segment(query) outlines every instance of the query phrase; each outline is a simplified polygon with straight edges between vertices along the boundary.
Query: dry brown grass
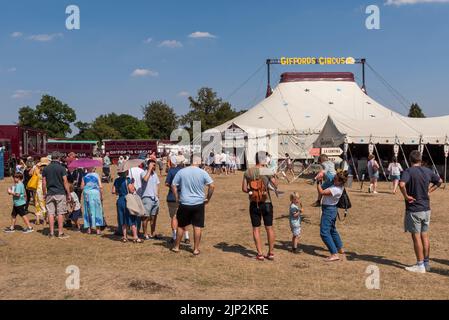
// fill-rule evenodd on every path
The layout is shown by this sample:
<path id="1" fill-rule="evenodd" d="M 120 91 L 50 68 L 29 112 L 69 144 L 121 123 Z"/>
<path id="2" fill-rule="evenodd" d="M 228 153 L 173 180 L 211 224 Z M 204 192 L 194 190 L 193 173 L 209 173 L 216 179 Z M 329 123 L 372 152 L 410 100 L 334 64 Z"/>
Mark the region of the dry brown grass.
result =
<path id="1" fill-rule="evenodd" d="M 72 237 L 66 240 L 49 239 L 42 234 L 42 226 L 34 234 L 0 234 L 0 299 L 426 299 L 449 299 L 449 249 L 447 190 L 438 190 L 433 197 L 433 212 L 431 229 L 432 252 L 434 272 L 423 275 L 409 274 L 402 267 L 415 262 L 410 236 L 403 232 L 403 204 L 399 195 L 386 194 L 390 191 L 388 184 L 380 184 L 381 193 L 374 196 L 354 190 L 350 192 L 354 207 L 346 221 L 338 226 L 348 252 L 348 261 L 328 264 L 321 261 L 327 253 L 319 236 L 319 210 L 309 206 L 316 196 L 315 189 L 303 180 L 291 185 L 282 184 L 281 188 L 286 194 L 275 200 L 276 262 L 259 262 L 254 259 L 254 250 L 246 196 L 240 192 L 241 173 L 233 177 L 216 176 L 216 193 L 207 210 L 201 257 L 194 257 L 187 249 L 178 254 L 170 253 L 165 241 L 148 241 L 143 244 L 122 244 L 107 231 L 103 238 L 67 232 Z M 288 193 L 299 190 L 306 208 L 307 222 L 303 224 L 302 253 L 295 256 L 287 250 L 291 236 L 286 216 L 288 211 Z M 12 181 L 8 179 L 0 183 L 1 226 L 8 226 L 11 201 L 5 192 Z M 81 271 L 81 289 L 73 291 L 65 289 L 65 268 L 70 265 L 77 265 Z M 381 290 L 369 290 L 365 288 L 366 269 L 370 264 L 380 267 Z M 115 225 L 115 199 L 108 191 L 105 202 L 106 215 L 108 223 Z M 167 236 L 171 234 L 166 206 L 164 201 L 158 224 L 160 232 Z M 167 189 L 162 187 L 164 198 Z"/>

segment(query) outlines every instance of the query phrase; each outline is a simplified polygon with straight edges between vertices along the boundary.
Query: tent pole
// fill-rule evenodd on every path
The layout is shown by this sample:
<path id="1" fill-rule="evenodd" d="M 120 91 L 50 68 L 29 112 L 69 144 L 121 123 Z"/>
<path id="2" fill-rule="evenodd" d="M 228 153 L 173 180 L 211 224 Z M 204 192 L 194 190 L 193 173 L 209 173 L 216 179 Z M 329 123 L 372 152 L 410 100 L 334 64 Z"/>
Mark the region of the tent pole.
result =
<path id="1" fill-rule="evenodd" d="M 409 164 L 407 160 L 407 157 L 404 151 L 401 143 L 399 143 L 399 145 L 403 154 L 404 158 L 407 168 L 409 168 Z"/>
<path id="2" fill-rule="evenodd" d="M 447 185 L 447 157 L 445 157 L 445 161 L 444 176 L 444 189 L 446 189 Z"/>
<path id="3" fill-rule="evenodd" d="M 383 167 L 381 158 L 377 148 L 376 144 L 373 144 L 377 155 L 379 160 L 379 164 L 382 169 L 382 172 L 387 182 L 388 181 L 389 181 L 387 176 Z"/>
<path id="4" fill-rule="evenodd" d="M 348 150 L 350 154 L 353 165 L 356 175 L 357 181 L 360 182 L 360 179 L 358 174 L 358 170 L 353 157 L 352 154 L 350 147 L 348 147 Z"/>

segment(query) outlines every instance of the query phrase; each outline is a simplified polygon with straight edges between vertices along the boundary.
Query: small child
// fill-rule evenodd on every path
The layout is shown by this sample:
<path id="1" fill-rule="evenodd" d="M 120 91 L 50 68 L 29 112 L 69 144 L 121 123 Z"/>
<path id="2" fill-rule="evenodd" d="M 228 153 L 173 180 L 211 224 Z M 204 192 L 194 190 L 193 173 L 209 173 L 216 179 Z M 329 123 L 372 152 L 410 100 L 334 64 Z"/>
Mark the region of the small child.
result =
<path id="1" fill-rule="evenodd" d="M 301 234 L 301 215 L 303 212 L 303 207 L 301 202 L 300 197 L 298 192 L 295 192 L 290 195 L 290 200 L 291 202 L 289 211 L 290 215 L 289 222 L 290 220 L 290 225 L 293 236 L 292 237 L 292 252 L 297 254 L 298 250 L 299 239 Z"/>
<path id="2" fill-rule="evenodd" d="M 80 219 L 82 215 L 81 210 L 81 205 L 77 194 L 74 190 L 74 185 L 70 183 L 71 200 L 72 198 L 71 204 L 70 202 L 69 207 L 71 212 L 69 216 L 69 219 L 73 222 L 74 226 L 74 230 L 75 229 L 79 231 L 81 230 L 81 227 L 79 223 L 79 219 Z"/>
<path id="3" fill-rule="evenodd" d="M 333 185 L 334 178 L 336 174 L 335 164 L 331 161 L 329 159 L 327 155 L 324 154 L 320 155 L 320 156 L 318 161 L 322 168 L 322 169 L 319 174 L 315 177 L 315 180 L 322 183 L 322 186 L 323 190 L 327 189 Z M 321 195 L 318 195 L 317 201 L 312 205 L 318 208 L 321 204 Z"/>
<path id="4" fill-rule="evenodd" d="M 16 173 L 14 176 L 14 183 L 16 184 L 8 189 L 8 194 L 13 197 L 13 209 L 11 215 L 11 227 L 5 228 L 4 233 L 11 233 L 15 232 L 15 226 L 17 218 L 17 215 L 21 216 L 23 220 L 26 225 L 26 229 L 23 230 L 23 233 L 30 233 L 34 231 L 30 224 L 29 219 L 25 216 L 27 215 L 26 204 L 26 194 L 25 187 L 23 183 L 23 178 L 24 178 L 22 173 Z"/>

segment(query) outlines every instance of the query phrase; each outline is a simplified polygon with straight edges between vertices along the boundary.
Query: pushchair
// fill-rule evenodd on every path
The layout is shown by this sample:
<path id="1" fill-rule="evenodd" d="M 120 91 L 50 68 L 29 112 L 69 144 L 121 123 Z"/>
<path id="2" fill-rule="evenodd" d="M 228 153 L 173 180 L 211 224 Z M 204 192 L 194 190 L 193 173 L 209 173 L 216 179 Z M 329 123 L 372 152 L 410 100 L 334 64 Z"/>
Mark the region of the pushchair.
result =
<path id="1" fill-rule="evenodd" d="M 103 167 L 102 170 L 103 174 L 102 175 L 101 181 L 102 179 L 102 183 L 111 183 L 112 181 L 111 173 L 110 168 L 111 167 Z"/>

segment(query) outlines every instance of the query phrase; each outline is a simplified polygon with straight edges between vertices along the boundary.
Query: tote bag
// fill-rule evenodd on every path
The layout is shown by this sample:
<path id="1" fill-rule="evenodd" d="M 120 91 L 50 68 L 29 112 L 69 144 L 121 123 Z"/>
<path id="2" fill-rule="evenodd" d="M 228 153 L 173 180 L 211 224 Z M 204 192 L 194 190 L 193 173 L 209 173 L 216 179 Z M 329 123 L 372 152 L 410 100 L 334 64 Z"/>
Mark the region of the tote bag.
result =
<path id="1" fill-rule="evenodd" d="M 35 171 L 30 179 L 27 184 L 26 189 L 30 191 L 36 191 L 38 186 L 39 179 L 39 175 L 37 174 L 36 169 Z"/>
<path id="2" fill-rule="evenodd" d="M 132 194 L 128 192 L 128 193 L 125 198 L 126 200 L 126 206 L 129 211 L 131 215 L 140 217 L 144 216 L 145 212 L 145 209 L 142 201 L 139 195 L 135 194 L 136 193 Z M 127 182 L 127 186 L 128 188 L 128 184 Z"/>

